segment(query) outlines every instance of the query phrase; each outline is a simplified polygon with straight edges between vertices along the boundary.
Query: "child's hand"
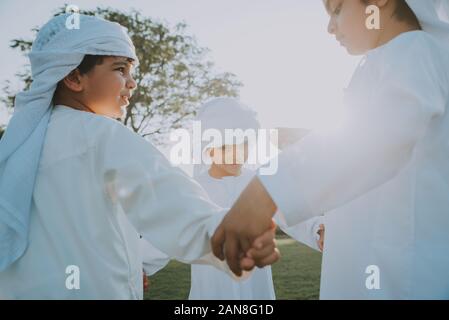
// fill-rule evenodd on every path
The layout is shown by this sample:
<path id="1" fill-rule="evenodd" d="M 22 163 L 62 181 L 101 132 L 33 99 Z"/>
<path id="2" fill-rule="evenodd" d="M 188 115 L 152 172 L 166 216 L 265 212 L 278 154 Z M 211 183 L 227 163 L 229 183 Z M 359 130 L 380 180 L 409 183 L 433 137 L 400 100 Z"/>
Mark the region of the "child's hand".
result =
<path id="1" fill-rule="evenodd" d="M 144 270 L 143 273 L 143 288 L 144 292 L 147 292 L 149 288 L 149 281 L 147 276 Z"/>
<path id="2" fill-rule="evenodd" d="M 319 229 L 317 232 L 319 235 L 319 240 L 317 240 L 317 243 L 319 248 L 321 252 L 323 252 L 324 246 L 324 240 L 325 228 L 324 224 L 320 224 Z"/>
<path id="3" fill-rule="evenodd" d="M 225 259 L 229 267 L 235 275 L 241 276 L 242 272 L 241 263 L 246 254 L 250 249 L 255 240 L 269 230 L 272 224 L 272 219 L 277 209 L 276 205 L 258 177 L 254 177 L 226 215 L 216 230 L 211 240 L 211 245 L 214 255 L 222 261 Z M 265 260 L 259 262 L 265 264 L 273 264 L 279 257 L 274 250 L 271 256 Z"/>
<path id="4" fill-rule="evenodd" d="M 275 262 L 280 258 L 280 254 L 276 246 L 275 235 L 276 228 L 276 224 L 272 221 L 272 226 L 269 230 L 259 237 L 253 242 L 252 246 L 246 253 L 245 257 L 242 258 L 240 263 L 242 270 L 251 270 L 256 266 L 260 268 Z"/>

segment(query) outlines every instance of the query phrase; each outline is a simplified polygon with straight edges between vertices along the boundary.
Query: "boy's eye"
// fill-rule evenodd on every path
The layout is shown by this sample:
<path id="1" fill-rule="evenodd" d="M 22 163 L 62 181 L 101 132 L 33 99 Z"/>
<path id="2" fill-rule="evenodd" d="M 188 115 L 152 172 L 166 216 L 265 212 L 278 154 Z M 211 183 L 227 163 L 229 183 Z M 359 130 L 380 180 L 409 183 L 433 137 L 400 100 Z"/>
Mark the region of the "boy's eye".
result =
<path id="1" fill-rule="evenodd" d="M 125 72 L 125 68 L 123 67 L 118 67 L 120 68 L 116 68 L 115 70 L 121 72 L 123 75 Z"/>

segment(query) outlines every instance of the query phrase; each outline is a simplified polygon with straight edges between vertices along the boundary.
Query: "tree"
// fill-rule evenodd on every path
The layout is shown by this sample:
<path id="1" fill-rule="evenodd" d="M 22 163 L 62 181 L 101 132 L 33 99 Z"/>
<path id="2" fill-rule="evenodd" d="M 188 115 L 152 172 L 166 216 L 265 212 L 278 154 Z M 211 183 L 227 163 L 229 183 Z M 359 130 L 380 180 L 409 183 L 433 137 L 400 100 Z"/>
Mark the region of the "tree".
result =
<path id="1" fill-rule="evenodd" d="M 117 22 L 127 28 L 136 48 L 136 53 L 140 62 L 134 74 L 138 87 L 135 91 L 122 122 L 144 137 L 148 136 L 155 142 L 160 143 L 165 141 L 166 133 L 173 129 L 184 126 L 188 120 L 194 116 L 199 105 L 209 98 L 217 96 L 224 96 L 237 97 L 242 84 L 237 80 L 235 75 L 229 72 L 219 73 L 214 71 L 214 64 L 207 59 L 208 49 L 200 47 L 193 36 L 188 34 L 186 24 L 180 23 L 173 27 L 143 16 L 136 10 L 126 13 L 109 8 L 97 8 L 91 11 L 81 11 L 80 13 L 99 16 L 111 21 Z M 10 46 L 26 55 L 31 49 L 32 41 L 21 39 L 13 39 Z M 24 71 L 17 74 L 25 90 L 32 84 L 29 65 Z M 9 82 L 3 90 L 7 97 L 2 99 L 9 107 L 13 107 L 15 94 L 11 91 Z M 60 8 L 55 16 L 65 12 L 65 8 Z M 38 28 L 34 28 L 34 32 L 38 33 Z"/>

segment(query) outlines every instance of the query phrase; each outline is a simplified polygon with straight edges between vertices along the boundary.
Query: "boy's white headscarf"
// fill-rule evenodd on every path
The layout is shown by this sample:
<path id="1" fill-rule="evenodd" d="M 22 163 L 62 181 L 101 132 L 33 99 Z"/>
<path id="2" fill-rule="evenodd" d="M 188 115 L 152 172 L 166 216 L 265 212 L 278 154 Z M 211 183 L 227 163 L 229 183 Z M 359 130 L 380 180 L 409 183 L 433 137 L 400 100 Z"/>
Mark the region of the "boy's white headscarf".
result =
<path id="1" fill-rule="evenodd" d="M 200 107 L 195 120 L 197 121 L 201 121 L 201 127 L 202 133 L 209 129 L 214 129 L 219 131 L 223 140 L 221 145 L 215 145 L 212 147 L 220 147 L 225 144 L 225 129 L 240 129 L 244 131 L 248 129 L 258 130 L 260 128 L 260 124 L 257 118 L 257 114 L 254 110 L 243 104 L 235 98 L 222 97 L 220 98 L 214 98 L 204 104 Z M 194 168 L 193 177 L 196 178 L 207 170 L 209 167 L 202 162 L 200 165 L 195 165 Z M 203 154 L 206 150 L 205 149 L 210 143 L 209 141 L 201 142 L 201 149 Z"/>
<path id="2" fill-rule="evenodd" d="M 417 17 L 424 31 L 449 44 L 449 0 L 405 0 Z"/>
<path id="3" fill-rule="evenodd" d="M 127 33 L 126 29 L 118 24 L 96 17 L 80 15 L 79 29 L 69 29 L 66 25 L 67 20 L 72 18 L 70 14 L 65 14 L 53 18 L 42 27 L 35 40 L 29 55 L 33 81 L 29 90 L 20 93 L 16 96 L 14 112 L 3 137 L 0 141 L 0 271 L 5 269 L 24 254 L 28 241 L 28 231 L 33 191 L 42 148 L 52 108 L 52 98 L 58 82 L 78 66 L 86 54 L 97 55 L 123 56 L 133 59 L 138 63 L 133 44 Z"/>

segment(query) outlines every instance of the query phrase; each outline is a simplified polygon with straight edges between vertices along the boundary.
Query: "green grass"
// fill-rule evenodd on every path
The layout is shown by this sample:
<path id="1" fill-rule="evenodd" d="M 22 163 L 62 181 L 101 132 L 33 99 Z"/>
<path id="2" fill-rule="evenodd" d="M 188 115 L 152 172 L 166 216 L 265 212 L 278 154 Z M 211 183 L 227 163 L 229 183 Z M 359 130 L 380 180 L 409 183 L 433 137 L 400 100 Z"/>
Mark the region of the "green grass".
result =
<path id="1" fill-rule="evenodd" d="M 289 238 L 281 237 L 277 242 L 282 256 L 281 260 L 272 266 L 273 277 L 277 299 L 318 299 L 319 295 L 320 270 L 321 266 L 321 253 L 314 250 Z M 162 300 L 169 299 L 179 300 L 188 298 L 190 286 L 190 266 L 176 261 L 171 261 L 168 266 L 150 278 L 150 288 L 149 292 L 145 294 L 145 299 L 158 299 Z"/>

